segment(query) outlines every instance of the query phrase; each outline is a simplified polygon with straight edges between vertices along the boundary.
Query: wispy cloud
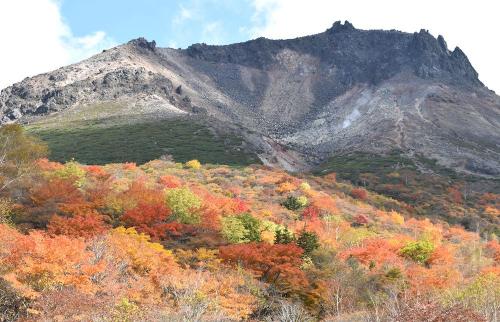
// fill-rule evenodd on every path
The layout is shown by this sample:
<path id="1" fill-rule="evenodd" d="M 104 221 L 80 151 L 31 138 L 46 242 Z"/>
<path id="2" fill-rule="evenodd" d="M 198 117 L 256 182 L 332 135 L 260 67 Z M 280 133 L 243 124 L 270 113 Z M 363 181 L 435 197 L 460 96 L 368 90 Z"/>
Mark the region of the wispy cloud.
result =
<path id="1" fill-rule="evenodd" d="M 203 27 L 202 32 L 202 36 L 205 41 L 209 43 L 219 43 L 223 40 L 224 32 L 222 29 L 222 22 L 218 21 L 211 21 L 213 22 L 206 23 Z"/>
<path id="2" fill-rule="evenodd" d="M 211 44 L 219 44 L 224 42 L 227 33 L 224 29 L 224 24 L 222 20 L 214 19 L 214 12 L 210 12 L 215 6 L 219 5 L 221 10 L 228 4 L 224 0 L 192 0 L 184 2 L 177 7 L 177 11 L 174 18 L 171 23 L 174 38 L 166 40 L 170 47 L 178 44 L 191 45 L 185 43 L 187 39 L 194 39 L 199 42 L 203 42 Z"/>
<path id="3" fill-rule="evenodd" d="M 185 7 L 186 6 L 180 5 L 179 6 L 178 14 L 174 17 L 173 22 L 175 24 L 180 24 L 184 22 L 193 18 L 193 10 Z"/>
<path id="4" fill-rule="evenodd" d="M 1 0 L 0 5 L 0 37 L 3 43 L 0 53 L 0 88 L 3 88 L 26 77 L 49 71 L 56 68 L 81 60 L 99 52 L 103 49 L 113 46 L 115 42 L 102 31 L 80 37 L 74 36 L 70 28 L 63 20 L 60 10 L 60 1 L 54 0 Z"/>

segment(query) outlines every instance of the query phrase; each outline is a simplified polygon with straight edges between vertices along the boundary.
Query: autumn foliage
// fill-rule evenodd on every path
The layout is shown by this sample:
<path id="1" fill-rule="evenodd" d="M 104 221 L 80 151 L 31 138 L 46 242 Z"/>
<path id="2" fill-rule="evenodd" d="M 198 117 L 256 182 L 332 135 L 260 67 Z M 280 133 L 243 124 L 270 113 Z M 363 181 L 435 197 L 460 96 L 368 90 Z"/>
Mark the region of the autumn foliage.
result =
<path id="1" fill-rule="evenodd" d="M 362 188 L 355 188 L 351 190 L 351 196 L 357 199 L 361 200 L 365 200 L 368 198 L 368 194 L 366 190 Z"/>
<path id="2" fill-rule="evenodd" d="M 284 283 L 298 286 L 306 283 L 305 275 L 300 269 L 302 262 L 301 256 L 304 250 L 293 244 L 280 244 L 272 245 L 265 243 L 250 243 L 248 244 L 224 246 L 219 249 L 220 257 L 225 261 L 234 265 L 240 264 L 254 273 L 262 280 L 274 284 L 280 284 Z"/>
<path id="3" fill-rule="evenodd" d="M 336 180 L 336 176 L 316 177 L 303 174 L 300 178 L 261 166 L 237 168 L 201 164 L 195 160 L 182 164 L 157 160 L 144 164 L 81 165 L 74 161 L 63 164 L 41 159 L 31 164 L 37 170 L 0 193 L 0 320 L 19 318 L 30 320 L 168 321 L 313 320 L 342 321 L 371 320 L 417 321 L 426 320 L 445 321 L 446 317 L 471 321 L 493 321 L 499 315 L 500 281 L 500 246 L 495 232 L 481 234 L 458 225 L 411 215 L 403 205 L 391 200 L 392 209 L 381 196 Z M 487 217 L 496 218 L 499 206 L 498 195 L 484 192 L 478 205 Z M 447 197 L 457 208 L 467 204 L 461 185 L 447 190 Z"/>

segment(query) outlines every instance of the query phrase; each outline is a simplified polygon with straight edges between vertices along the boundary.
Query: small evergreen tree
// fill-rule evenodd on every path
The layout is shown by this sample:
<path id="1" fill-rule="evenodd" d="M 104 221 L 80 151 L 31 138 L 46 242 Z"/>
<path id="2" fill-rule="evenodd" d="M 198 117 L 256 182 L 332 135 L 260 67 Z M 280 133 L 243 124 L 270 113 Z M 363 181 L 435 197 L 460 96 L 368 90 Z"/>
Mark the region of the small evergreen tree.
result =
<path id="1" fill-rule="evenodd" d="M 298 197 L 290 196 L 287 199 L 281 203 L 281 205 L 289 210 L 295 211 L 301 209 L 306 206 L 308 202 L 307 197 L 303 196 Z"/>
<path id="2" fill-rule="evenodd" d="M 296 243 L 300 247 L 304 250 L 304 255 L 308 256 L 315 250 L 320 247 L 319 240 L 319 239 L 316 233 L 303 230 L 299 236 Z"/>
<path id="3" fill-rule="evenodd" d="M 285 226 L 284 228 L 280 228 L 276 229 L 275 234 L 275 238 L 274 243 L 277 244 L 289 244 L 295 241 L 295 239 L 293 233 L 289 231 Z"/>

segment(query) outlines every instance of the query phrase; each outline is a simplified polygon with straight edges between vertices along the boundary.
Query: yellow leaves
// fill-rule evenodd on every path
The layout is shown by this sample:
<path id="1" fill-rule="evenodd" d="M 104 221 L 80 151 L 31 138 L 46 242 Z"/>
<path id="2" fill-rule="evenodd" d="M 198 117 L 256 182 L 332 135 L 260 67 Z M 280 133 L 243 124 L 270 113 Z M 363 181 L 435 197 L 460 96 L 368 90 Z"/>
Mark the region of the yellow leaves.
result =
<path id="1" fill-rule="evenodd" d="M 189 250 L 177 249 L 175 255 L 179 264 L 186 268 L 190 268 L 214 271 L 220 268 L 220 264 L 222 261 L 218 256 L 218 250 L 213 250 L 204 248 L 200 248 L 196 250 Z"/>
<path id="2" fill-rule="evenodd" d="M 261 232 L 261 237 L 262 241 L 266 242 L 270 244 L 274 244 L 275 234 L 274 232 L 270 231 L 265 231 Z"/>
<path id="3" fill-rule="evenodd" d="M 253 280 L 243 272 L 239 272 L 232 270 L 222 270 L 211 274 L 205 271 L 197 271 L 187 270 L 181 275 L 175 278 L 166 276 L 163 282 L 165 290 L 169 290 L 171 296 L 175 296 L 175 301 L 178 306 L 189 307 L 202 305 L 206 307 L 207 313 L 218 312 L 230 320 L 244 320 L 248 318 L 253 311 L 257 304 L 257 298 L 252 294 L 253 286 L 250 281 Z"/>
<path id="4" fill-rule="evenodd" d="M 340 241 L 347 247 L 354 247 L 359 245 L 366 239 L 378 235 L 374 232 L 364 227 L 360 227 L 362 228 L 353 228 L 343 231 L 340 235 Z"/>
<path id="5" fill-rule="evenodd" d="M 40 140 L 27 134 L 20 124 L 5 124 L 0 127 L 0 190 L 2 190 L 22 176 L 32 171 L 36 160 L 43 157 L 47 154 L 47 146 Z"/>
<path id="6" fill-rule="evenodd" d="M 81 187 L 83 185 L 86 172 L 85 171 L 82 166 L 73 160 L 69 162 L 68 162 L 61 168 L 53 172 L 53 176 L 63 179 L 70 179 L 74 180 L 75 184 L 77 187 Z"/>
<path id="7" fill-rule="evenodd" d="M 256 298 L 248 292 L 245 293 L 236 291 L 244 285 L 242 278 L 226 278 L 223 279 L 219 289 L 220 295 L 216 297 L 217 299 L 217 303 L 221 310 L 230 318 L 236 320 L 243 320 L 248 318 L 256 305 Z M 211 290 L 211 293 L 216 292 L 216 290 Z"/>
<path id="8" fill-rule="evenodd" d="M 500 217 L 500 209 L 496 207 L 492 206 L 486 206 L 484 209 L 484 213 L 489 216 L 493 218 Z"/>
<path id="9" fill-rule="evenodd" d="M 174 188 L 166 191 L 166 200 L 168 207 L 172 210 L 174 218 L 180 222 L 186 224 L 195 224 L 199 223 L 201 219 L 197 211 L 202 205 L 202 203 L 199 197 L 187 188 Z"/>
<path id="10" fill-rule="evenodd" d="M 117 322 L 118 321 L 123 322 L 128 321 L 132 321 L 134 316 L 135 315 L 139 312 L 139 308 L 135 303 L 131 302 L 128 298 L 124 297 L 116 304 L 113 310 L 113 315 Z"/>
<path id="11" fill-rule="evenodd" d="M 276 191 L 281 194 L 283 194 L 291 192 L 297 189 L 297 186 L 291 182 L 287 181 L 282 183 L 277 187 Z"/>
<path id="12" fill-rule="evenodd" d="M 185 163 L 185 166 L 188 168 L 196 170 L 201 169 L 201 164 L 198 160 L 194 159 L 195 160 L 191 160 Z"/>
<path id="13" fill-rule="evenodd" d="M 90 254 L 86 249 L 86 245 L 82 240 L 61 236 L 51 237 L 41 232 L 33 232 L 26 236 L 20 235 L 11 229 L 14 240 L 8 241 L 4 234 L 8 232 L 2 228 L 0 232 L 0 239 L 2 246 L 6 248 L 7 254 L 0 252 L 0 263 L 10 270 L 10 281 L 14 287 L 18 287 L 26 296 L 35 296 L 38 292 L 54 289 L 61 286 L 72 286 L 83 292 L 94 292 L 95 288 L 87 272 L 93 264 L 89 262 Z"/>
<path id="14" fill-rule="evenodd" d="M 395 211 L 391 211 L 390 213 L 390 217 L 392 222 L 398 225 L 402 225 L 406 222 L 405 221 L 404 217 Z"/>
<path id="15" fill-rule="evenodd" d="M 153 274 L 160 274 L 167 273 L 177 267 L 172 252 L 163 248 L 161 244 L 150 242 L 150 237 L 145 234 L 139 233 L 133 228 L 117 227 L 110 233 L 109 241 L 117 255 L 124 259 L 128 259 L 131 271 L 140 275 Z"/>
<path id="16" fill-rule="evenodd" d="M 305 192 L 310 190 L 311 188 L 311 186 L 305 181 L 303 182 L 299 185 L 299 187 L 300 189 Z"/>
<path id="17" fill-rule="evenodd" d="M 392 172 L 388 174 L 387 177 L 390 178 L 395 178 L 393 179 L 397 178 L 400 178 L 400 174 L 397 172 Z"/>
<path id="18" fill-rule="evenodd" d="M 11 213 L 14 207 L 13 203 L 8 199 L 6 198 L 0 198 L 0 224 L 11 224 Z"/>
<path id="19" fill-rule="evenodd" d="M 265 209 L 260 212 L 260 216 L 265 217 L 271 217 L 273 214 L 271 210 Z"/>

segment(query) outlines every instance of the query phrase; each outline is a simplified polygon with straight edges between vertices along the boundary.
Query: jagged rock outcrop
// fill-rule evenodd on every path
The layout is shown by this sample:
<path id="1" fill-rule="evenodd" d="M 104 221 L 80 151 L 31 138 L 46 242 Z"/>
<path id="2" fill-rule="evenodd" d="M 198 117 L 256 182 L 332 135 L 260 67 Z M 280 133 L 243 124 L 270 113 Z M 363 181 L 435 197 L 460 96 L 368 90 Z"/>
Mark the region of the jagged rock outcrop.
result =
<path id="1" fill-rule="evenodd" d="M 98 102 L 119 101 L 135 107 L 138 103 L 152 107 L 148 110 L 161 114 L 165 108 L 171 113 L 204 113 L 211 119 L 241 130 L 250 143 L 256 146 L 265 162 L 293 169 L 315 166 L 334 154 L 358 151 L 381 153 L 397 149 L 409 155 L 419 154 L 436 159 L 442 164 L 463 171 L 490 176 L 500 176 L 500 98 L 484 86 L 464 53 L 458 47 L 450 52 L 442 35 L 436 38 L 424 30 L 413 33 L 377 30 L 358 30 L 350 22 L 337 22 L 323 33 L 289 40 L 273 40 L 260 38 L 242 43 L 223 46 L 196 44 L 184 49 L 161 48 L 141 37 L 76 64 L 28 79 L 3 90 L 0 95 L 1 122 L 37 120 L 47 114 Z"/>

